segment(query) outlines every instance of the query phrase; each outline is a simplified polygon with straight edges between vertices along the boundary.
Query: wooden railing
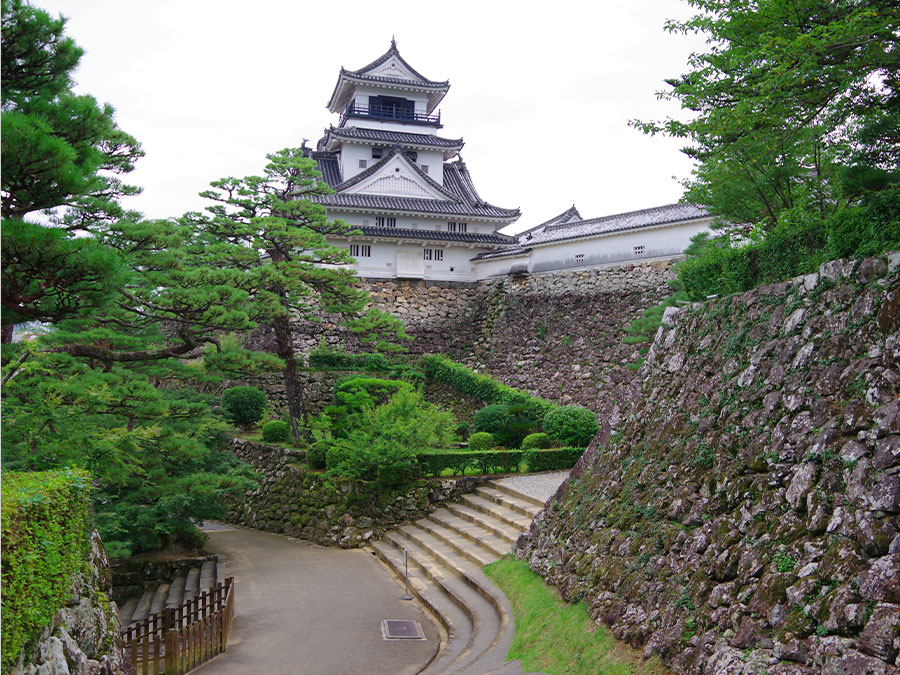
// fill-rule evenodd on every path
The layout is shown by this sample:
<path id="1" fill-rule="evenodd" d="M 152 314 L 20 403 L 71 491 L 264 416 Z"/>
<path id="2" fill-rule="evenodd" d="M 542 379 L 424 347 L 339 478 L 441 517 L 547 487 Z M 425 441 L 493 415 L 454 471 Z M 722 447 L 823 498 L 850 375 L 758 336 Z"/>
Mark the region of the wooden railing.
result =
<path id="1" fill-rule="evenodd" d="M 214 588 L 204 592 L 177 608 L 170 608 L 129 626 L 121 632 L 125 649 L 137 675 L 181 675 L 198 666 L 226 649 L 229 631 L 234 613 L 234 580 L 230 577 Z"/>

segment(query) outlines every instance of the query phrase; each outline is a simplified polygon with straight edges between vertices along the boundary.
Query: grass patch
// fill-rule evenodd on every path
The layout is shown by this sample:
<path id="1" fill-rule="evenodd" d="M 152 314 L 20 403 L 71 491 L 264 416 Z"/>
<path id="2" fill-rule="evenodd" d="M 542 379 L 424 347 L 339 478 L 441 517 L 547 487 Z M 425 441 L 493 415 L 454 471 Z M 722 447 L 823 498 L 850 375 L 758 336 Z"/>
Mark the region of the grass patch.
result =
<path id="1" fill-rule="evenodd" d="M 485 567 L 485 573 L 509 598 L 515 620 L 515 635 L 508 655 L 509 659 L 521 659 L 524 670 L 551 674 L 619 675 L 634 674 L 660 675 L 670 672 L 655 658 L 644 662 L 640 652 L 620 643 L 607 631 L 593 622 L 584 603 L 568 604 L 523 562 L 507 556 Z"/>

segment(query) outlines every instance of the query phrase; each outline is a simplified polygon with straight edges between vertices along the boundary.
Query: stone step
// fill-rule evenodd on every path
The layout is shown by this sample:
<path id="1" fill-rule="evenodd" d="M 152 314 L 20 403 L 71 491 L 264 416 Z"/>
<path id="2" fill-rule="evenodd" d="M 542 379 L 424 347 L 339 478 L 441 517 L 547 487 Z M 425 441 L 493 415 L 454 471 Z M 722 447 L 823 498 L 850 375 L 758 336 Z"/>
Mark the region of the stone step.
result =
<path id="1" fill-rule="evenodd" d="M 153 596 L 151 601 L 149 613 L 154 614 L 160 613 L 164 609 L 168 595 L 170 584 L 168 583 L 163 583 L 158 586 L 153 593 Z"/>
<path id="2" fill-rule="evenodd" d="M 434 617 L 441 628 L 441 644 L 434 659 L 428 666 L 431 672 L 441 672 L 468 651 L 474 636 L 474 626 L 470 617 L 461 606 L 462 600 L 453 597 L 421 567 L 414 560 L 409 560 L 409 589 L 411 594 L 418 599 L 428 613 Z M 371 544 L 374 553 L 403 584 L 405 572 L 401 551 L 391 543 L 383 541 L 376 541 Z"/>
<path id="3" fill-rule="evenodd" d="M 508 495 L 516 498 L 523 502 L 531 504 L 541 509 L 545 506 L 545 502 L 538 498 L 521 492 L 497 480 L 489 480 L 487 484 L 488 486 Z"/>
<path id="4" fill-rule="evenodd" d="M 142 621 L 149 616 L 152 599 L 153 599 L 154 591 L 146 590 L 138 600 L 133 614 L 131 618 L 130 623 Z"/>
<path id="5" fill-rule="evenodd" d="M 521 514 L 506 507 L 477 494 L 467 494 L 462 496 L 461 503 L 484 514 L 522 531 L 526 530 L 530 526 L 532 518 Z"/>
<path id="6" fill-rule="evenodd" d="M 124 629 L 131 623 L 131 617 L 133 616 L 139 600 L 139 598 L 129 598 L 118 610 L 121 628 Z"/>
<path id="7" fill-rule="evenodd" d="M 515 496 L 509 494 L 493 487 L 480 486 L 474 491 L 477 495 L 503 506 L 532 520 L 542 508 L 543 505 L 538 506 L 528 500 Z"/>
<path id="8" fill-rule="evenodd" d="M 446 592 L 451 595 L 469 617 L 473 627 L 473 635 L 465 650 L 450 662 L 439 659 L 441 667 L 436 663 L 424 671 L 428 673 L 458 673 L 473 664 L 494 646 L 501 628 L 501 619 L 495 607 L 481 589 L 475 587 L 472 578 L 475 566 L 435 538 L 414 526 L 407 526 L 384 537 L 398 550 L 406 549 L 410 559 Z"/>
<path id="9" fill-rule="evenodd" d="M 211 559 L 203 562 L 200 570 L 199 583 L 199 587 L 201 592 L 207 591 L 215 587 L 217 579 L 217 564 L 215 559 Z"/>
<path id="10" fill-rule="evenodd" d="M 452 503 L 448 503 L 443 506 L 450 512 L 457 516 L 475 524 L 491 532 L 498 537 L 502 538 L 511 545 L 515 543 L 520 535 L 524 530 L 494 518 L 471 507 L 462 504 Z"/>
<path id="11" fill-rule="evenodd" d="M 183 603 L 193 599 L 199 593 L 200 587 L 200 567 L 192 567 L 188 572 L 186 577 L 185 588 L 183 598 Z"/>
<path id="12" fill-rule="evenodd" d="M 168 596 L 165 604 L 165 608 L 172 609 L 180 607 L 183 602 L 186 580 L 186 575 L 179 575 L 175 577 L 170 585 Z"/>
<path id="13" fill-rule="evenodd" d="M 462 549 L 457 549 L 465 555 L 467 551 L 473 551 L 471 544 L 475 544 L 489 554 L 488 558 L 480 557 L 474 561 L 479 562 L 483 560 L 482 565 L 487 564 L 512 551 L 512 546 L 509 541 L 497 535 L 492 531 L 457 515 L 446 509 L 439 509 L 428 516 L 429 520 L 463 538 L 468 541 L 458 542 Z M 447 542 L 454 546 L 455 538 Z"/>

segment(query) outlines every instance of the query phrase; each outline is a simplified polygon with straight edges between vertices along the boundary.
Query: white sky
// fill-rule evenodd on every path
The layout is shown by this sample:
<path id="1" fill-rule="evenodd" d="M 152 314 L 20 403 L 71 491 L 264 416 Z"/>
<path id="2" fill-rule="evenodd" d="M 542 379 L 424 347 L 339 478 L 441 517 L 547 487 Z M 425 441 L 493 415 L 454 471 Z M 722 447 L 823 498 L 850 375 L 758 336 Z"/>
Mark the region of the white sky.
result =
<path id="1" fill-rule="evenodd" d="M 665 87 L 663 79 L 684 73 L 689 52 L 703 50 L 702 39 L 664 33 L 664 19 L 688 17 L 691 8 L 678 0 L 641 0 L 578 2 L 369 1 L 313 2 L 306 0 L 32 0 L 34 5 L 69 18 L 67 33 L 87 51 L 76 74 L 77 90 L 114 105 L 119 126 L 141 141 L 146 154 L 126 180 L 145 189 L 124 204 L 153 218 L 175 216 L 206 205 L 196 194 L 217 178 L 260 173 L 268 152 L 299 145 L 304 137 L 314 146 L 325 127 L 339 120 L 325 108 L 341 66 L 356 70 L 386 52 L 394 35 L 403 58 L 433 81 L 449 79 L 452 87 L 441 105 L 442 136 L 466 139 L 462 153 L 483 199 L 499 206 L 523 209 L 516 231 L 547 220 L 575 203 L 585 219 L 676 202 L 692 166 L 675 140 L 648 137 L 627 126 L 628 119 L 659 119 L 678 112 L 677 105 L 656 100 L 655 92 Z"/>

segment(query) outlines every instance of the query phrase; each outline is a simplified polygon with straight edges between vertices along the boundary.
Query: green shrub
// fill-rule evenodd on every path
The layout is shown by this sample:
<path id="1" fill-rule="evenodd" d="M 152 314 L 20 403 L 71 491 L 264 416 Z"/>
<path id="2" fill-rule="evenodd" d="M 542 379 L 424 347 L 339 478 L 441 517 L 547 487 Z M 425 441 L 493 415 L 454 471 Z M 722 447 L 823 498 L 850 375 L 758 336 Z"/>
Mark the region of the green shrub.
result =
<path id="1" fill-rule="evenodd" d="M 476 411 L 473 420 L 473 427 L 475 432 L 485 432 L 493 434 L 503 429 L 505 425 L 509 410 L 508 406 L 503 404 L 490 404 Z"/>
<path id="2" fill-rule="evenodd" d="M 573 467 L 584 452 L 584 448 L 572 447 L 562 447 L 564 448 L 536 449 L 524 452 L 524 456 L 528 472 L 537 472 L 569 469 Z"/>
<path id="3" fill-rule="evenodd" d="M 545 433 L 533 433 L 525 437 L 522 442 L 521 447 L 522 450 L 537 449 L 543 449 L 551 447 L 552 441 L 550 437 Z"/>
<path id="4" fill-rule="evenodd" d="M 421 472 L 426 475 L 438 475 L 449 469 L 452 475 L 464 475 L 467 469 L 477 470 L 483 473 L 508 473 L 517 471 L 526 453 L 520 450 L 493 449 L 492 450 L 461 452 L 428 452 L 419 454 L 417 459 Z"/>
<path id="5" fill-rule="evenodd" d="M 5 673 L 14 665 L 21 651 L 33 641 L 44 627 L 49 625 L 55 612 L 65 606 L 74 574 L 81 570 L 86 556 L 90 530 L 88 523 L 90 488 L 90 475 L 73 471 L 20 473 L 11 471 L 2 471 L 2 567 L 3 573 L 2 668 Z"/>
<path id="6" fill-rule="evenodd" d="M 466 422 L 462 422 L 457 425 L 455 430 L 455 434 L 457 438 L 461 442 L 465 442 L 469 437 L 471 432 L 470 425 Z"/>
<path id="7" fill-rule="evenodd" d="M 598 427 L 594 413 L 587 409 L 576 406 L 562 406 L 548 412 L 544 418 L 542 426 L 545 432 L 552 438 L 570 446 L 586 447 L 597 433 Z"/>
<path id="8" fill-rule="evenodd" d="M 495 446 L 495 440 L 492 434 L 485 432 L 476 432 L 469 437 L 468 444 L 469 451 L 485 451 Z"/>
<path id="9" fill-rule="evenodd" d="M 231 421 L 236 425 L 243 428 L 249 428 L 258 422 L 262 417 L 266 408 L 267 402 L 265 394 L 257 388 L 248 386 L 237 386 L 224 391 L 221 398 L 221 403 Z"/>
<path id="10" fill-rule="evenodd" d="M 291 440 L 291 431 L 288 423 L 281 420 L 274 420 L 265 424 L 262 429 L 262 437 L 264 441 L 271 443 L 283 443 Z"/>
<path id="11" fill-rule="evenodd" d="M 413 387 L 410 383 L 398 380 L 388 380 L 376 378 L 357 376 L 349 376 L 338 380 L 335 387 L 334 405 L 326 407 L 325 411 L 331 419 L 334 430 L 341 435 L 347 428 L 358 424 L 357 416 L 365 409 L 372 409 L 384 404 L 398 391 L 413 391 Z"/>
<path id="12" fill-rule="evenodd" d="M 458 390 L 471 395 L 484 402 L 524 406 L 529 415 L 539 419 L 554 406 L 551 402 L 526 394 L 486 376 L 477 373 L 441 355 L 429 355 L 422 358 L 420 364 L 427 375 L 433 380 L 446 383 Z"/>
<path id="13" fill-rule="evenodd" d="M 310 467 L 320 470 L 326 468 L 326 456 L 328 449 L 333 446 L 333 442 L 323 441 L 316 441 L 307 449 L 306 456 L 306 460 Z"/>

